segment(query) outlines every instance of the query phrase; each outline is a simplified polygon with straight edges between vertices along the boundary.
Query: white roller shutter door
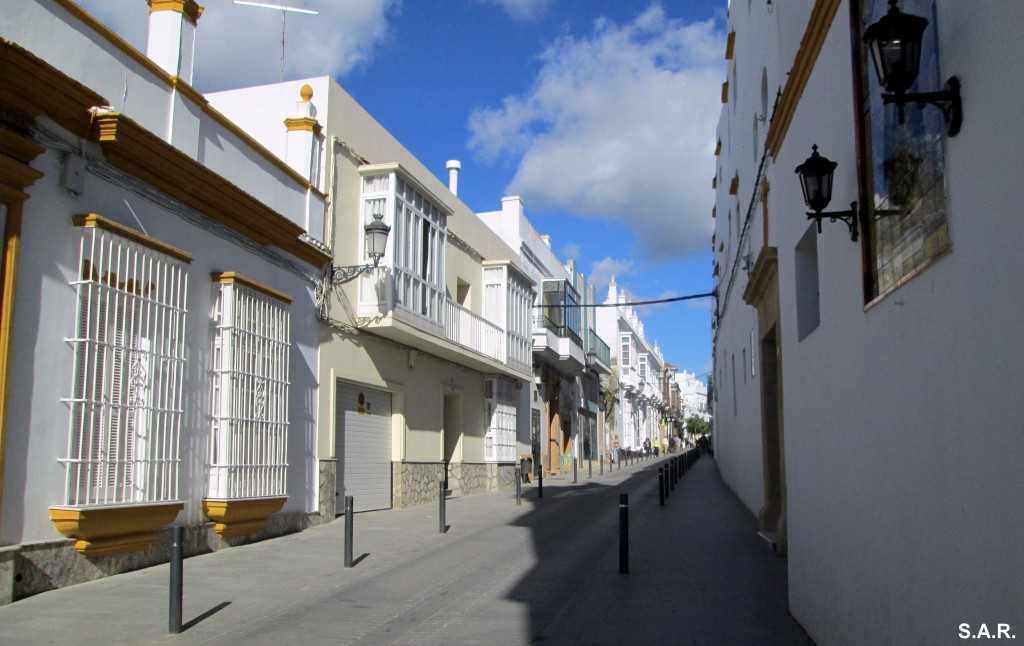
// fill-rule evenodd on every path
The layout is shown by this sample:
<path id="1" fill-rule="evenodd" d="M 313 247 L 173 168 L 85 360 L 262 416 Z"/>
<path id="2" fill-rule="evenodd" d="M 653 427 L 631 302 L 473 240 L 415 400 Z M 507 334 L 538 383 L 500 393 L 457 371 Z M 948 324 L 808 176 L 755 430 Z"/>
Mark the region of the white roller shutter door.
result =
<path id="1" fill-rule="evenodd" d="M 392 508 L 391 424 L 392 402 L 390 393 L 344 382 L 338 382 L 336 393 L 336 454 L 340 468 L 338 475 L 338 512 L 344 510 L 344 496 L 353 496 L 354 512 Z"/>

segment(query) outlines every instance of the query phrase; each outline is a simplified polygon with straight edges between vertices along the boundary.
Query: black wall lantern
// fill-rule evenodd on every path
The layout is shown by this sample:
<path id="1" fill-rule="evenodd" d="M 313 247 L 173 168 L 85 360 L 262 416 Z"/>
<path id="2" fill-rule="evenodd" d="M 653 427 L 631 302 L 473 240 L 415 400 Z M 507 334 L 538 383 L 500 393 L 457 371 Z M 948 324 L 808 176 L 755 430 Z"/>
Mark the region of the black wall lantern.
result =
<path id="1" fill-rule="evenodd" d="M 869 48 L 881 87 L 891 94 L 882 94 L 884 105 L 894 103 L 898 106 L 899 124 L 905 124 L 904 108 L 907 103 L 916 103 L 920 109 L 926 104 L 934 105 L 941 110 L 949 127 L 948 136 L 955 136 L 962 126 L 962 110 L 959 80 L 954 76 L 947 81 L 947 90 L 923 93 L 907 93 L 918 78 L 923 35 L 929 21 L 922 17 L 903 13 L 896 7 L 898 0 L 889 0 L 890 9 L 886 15 L 866 29 L 863 38 Z"/>
<path id="2" fill-rule="evenodd" d="M 338 284 L 350 281 L 359 275 L 378 266 L 385 253 L 386 243 L 391 227 L 383 222 L 383 214 L 373 213 L 373 220 L 364 226 L 364 248 L 366 253 L 373 262 L 369 264 L 350 266 L 332 266 L 330 272 L 332 284 Z"/>
<path id="3" fill-rule="evenodd" d="M 851 211 L 842 211 L 824 212 L 831 200 L 833 180 L 833 173 L 838 164 L 820 155 L 817 146 L 812 145 L 812 155 L 804 163 L 798 166 L 794 171 L 799 174 L 806 205 L 815 212 L 807 213 L 807 217 L 816 221 L 818 234 L 822 231 L 822 218 L 828 217 L 832 223 L 840 219 L 847 224 L 853 241 L 858 240 L 857 201 L 851 202 Z"/>

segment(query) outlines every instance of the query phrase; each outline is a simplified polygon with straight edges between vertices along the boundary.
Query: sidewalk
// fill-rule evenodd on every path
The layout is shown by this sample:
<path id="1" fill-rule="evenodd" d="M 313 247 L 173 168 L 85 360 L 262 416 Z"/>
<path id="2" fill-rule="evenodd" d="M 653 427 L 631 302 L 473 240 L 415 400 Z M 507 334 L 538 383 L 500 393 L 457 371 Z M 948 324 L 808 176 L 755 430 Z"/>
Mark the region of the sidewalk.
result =
<path id="1" fill-rule="evenodd" d="M 544 499 L 538 499 L 536 483 L 525 487 L 523 505 L 516 507 L 512 491 L 447 500 L 447 534 L 439 534 L 437 506 L 357 514 L 354 522 L 356 567 L 343 569 L 344 522 L 337 521 L 296 534 L 186 559 L 184 570 L 183 634 L 168 635 L 168 565 L 164 565 L 41 594 L 0 608 L 0 641 L 4 644 L 254 644 L 313 643 L 526 644 L 531 642 L 586 644 L 812 644 L 787 611 L 786 561 L 775 556 L 756 534 L 754 519 L 722 482 L 713 459 L 705 456 L 681 479 L 663 508 L 658 505 L 657 470 L 664 458 L 597 475 L 544 479 Z M 629 492 L 630 574 L 618 574 L 618 493 Z"/>

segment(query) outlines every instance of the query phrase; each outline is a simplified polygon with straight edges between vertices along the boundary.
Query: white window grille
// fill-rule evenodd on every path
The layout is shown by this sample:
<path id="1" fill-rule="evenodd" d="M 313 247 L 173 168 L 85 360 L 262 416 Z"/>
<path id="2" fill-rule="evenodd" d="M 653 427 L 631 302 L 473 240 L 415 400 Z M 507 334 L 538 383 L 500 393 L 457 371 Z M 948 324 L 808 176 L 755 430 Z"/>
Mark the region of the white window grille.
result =
<path id="1" fill-rule="evenodd" d="M 509 381 L 491 378 L 485 381 L 485 395 L 486 417 L 488 426 L 485 436 L 485 462 L 514 462 L 516 457 L 516 428 L 517 422 L 516 391 L 514 385 Z"/>
<path id="2" fill-rule="evenodd" d="M 289 314 L 287 306 L 291 298 L 232 273 L 214 274 L 215 285 L 213 323 L 212 426 L 207 498 L 228 499 L 286 496 L 289 369 Z"/>
<path id="3" fill-rule="evenodd" d="M 179 440 L 182 415 L 182 388 L 187 280 L 185 263 L 192 261 L 189 255 L 96 215 L 75 216 L 74 225 L 82 227 L 78 275 L 71 283 L 77 298 L 77 318 L 75 334 L 67 340 L 73 351 L 73 393 L 66 401 L 70 409 L 66 456 L 59 461 L 66 466 L 65 505 L 77 507 L 175 501 L 178 497 Z"/>

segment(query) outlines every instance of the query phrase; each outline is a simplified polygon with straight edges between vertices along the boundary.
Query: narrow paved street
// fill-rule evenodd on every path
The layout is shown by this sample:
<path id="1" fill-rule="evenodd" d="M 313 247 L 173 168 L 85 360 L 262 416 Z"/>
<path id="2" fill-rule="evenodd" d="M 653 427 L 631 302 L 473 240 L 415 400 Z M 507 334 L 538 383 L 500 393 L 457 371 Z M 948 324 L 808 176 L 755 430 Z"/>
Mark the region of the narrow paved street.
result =
<path id="1" fill-rule="evenodd" d="M 185 560 L 184 633 L 167 635 L 167 565 L 47 593 L 0 608 L 0 631 L 4 643 L 146 644 L 151 643 L 214 644 L 522 644 L 535 642 L 581 644 L 661 643 L 684 644 L 811 643 L 786 610 L 785 563 L 758 540 L 751 515 L 722 484 L 713 460 L 705 456 L 683 477 L 661 509 L 657 493 L 657 468 L 665 460 L 645 462 L 588 480 L 584 471 L 574 486 L 571 477 L 546 480 L 542 500 L 535 485 L 527 486 L 522 506 L 517 507 L 511 491 L 448 500 L 446 535 L 439 534 L 437 507 L 356 514 L 354 525 L 355 568 L 343 569 L 343 522 L 336 522 L 294 535 Z M 630 575 L 618 573 L 619 493 L 629 493 Z"/>

